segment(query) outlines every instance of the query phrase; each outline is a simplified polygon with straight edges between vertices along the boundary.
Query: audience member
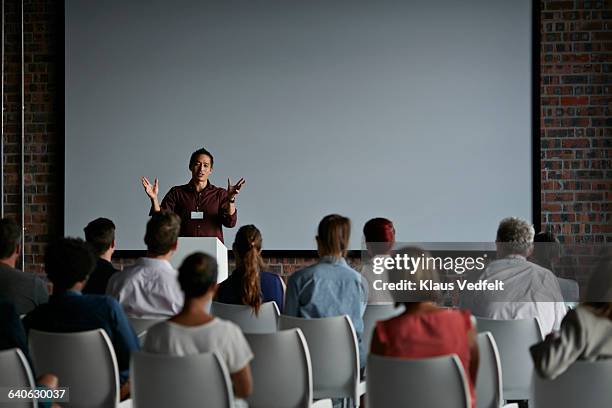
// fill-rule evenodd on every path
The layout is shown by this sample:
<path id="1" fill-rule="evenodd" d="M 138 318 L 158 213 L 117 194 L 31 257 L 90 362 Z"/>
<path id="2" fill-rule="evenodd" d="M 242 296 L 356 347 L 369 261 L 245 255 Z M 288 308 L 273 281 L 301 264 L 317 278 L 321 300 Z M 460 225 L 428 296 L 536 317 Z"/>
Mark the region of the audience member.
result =
<path id="1" fill-rule="evenodd" d="M 236 269 L 226 280 L 219 285 L 215 301 L 225 303 L 249 305 L 258 314 L 262 302 L 275 301 L 282 313 L 283 307 L 283 285 L 279 276 L 269 272 L 261 271 L 264 267 L 264 262 L 261 256 L 262 244 L 262 237 L 260 231 L 253 225 L 247 225 L 240 228 L 237 233 L 232 247 L 236 263 Z"/>
<path id="2" fill-rule="evenodd" d="M 395 291 L 394 295 L 398 303 L 404 303 L 405 311 L 400 315 L 385 321 L 379 321 L 376 326 L 372 341 L 371 352 L 382 356 L 412 358 L 425 358 L 451 354 L 457 354 L 468 376 L 472 407 L 475 407 L 475 397 L 474 388 L 478 367 L 479 358 L 476 332 L 470 313 L 466 311 L 440 308 L 437 304 L 441 297 L 439 292 L 434 290 L 417 290 L 409 294 L 403 291 Z M 390 271 L 390 282 L 399 283 L 408 281 L 413 282 L 419 287 L 419 282 L 428 281 L 435 283 L 440 282 L 437 271 L 419 266 L 416 270 L 404 269 Z M 430 255 L 418 248 L 404 248 L 398 252 L 414 258 Z"/>
<path id="3" fill-rule="evenodd" d="M 559 332 L 550 333 L 543 342 L 533 345 L 530 350 L 536 370 L 543 378 L 554 379 L 565 371 L 577 360 L 593 361 L 605 358 L 612 358 L 612 277 L 610 273 L 612 265 L 609 254 L 597 266 L 589 281 L 585 298 L 589 300 L 583 303 L 575 309 L 568 312 L 562 322 Z"/>
<path id="4" fill-rule="evenodd" d="M 497 259 L 491 262 L 479 278 L 491 282 L 498 280 L 504 284 L 504 292 L 485 291 L 464 303 L 476 316 L 504 320 L 538 318 L 543 332 L 548 333 L 558 328 L 566 312 L 557 279 L 551 271 L 527 260 L 533 248 L 534 231 L 533 226 L 521 219 L 512 217 L 503 219 L 499 224 L 496 241 L 497 249 Z"/>
<path id="5" fill-rule="evenodd" d="M 366 248 L 366 259 L 360 269 L 360 271 L 368 283 L 368 304 L 393 304 L 393 295 L 387 290 L 373 290 L 373 284 L 375 280 L 381 280 L 388 283 L 388 275 L 387 270 L 377 275 L 373 271 L 373 263 L 376 258 L 387 258 L 392 250 L 395 243 L 395 229 L 392 222 L 385 218 L 372 218 L 364 225 L 363 230 Z"/>
<path id="6" fill-rule="evenodd" d="M 83 290 L 84 294 L 105 294 L 106 288 L 109 280 L 118 270 L 114 268 L 111 262 L 112 256 L 115 250 L 115 225 L 110 219 L 104 218 L 97 218 L 89 223 L 84 229 L 86 242 L 91 245 L 94 253 L 97 257 L 95 269 L 90 276 Z"/>
<path id="7" fill-rule="evenodd" d="M 217 288 L 217 264 L 215 259 L 201 252 L 197 252 L 187 257 L 179 268 L 178 280 L 185 296 L 185 301 L 181 311 L 170 319 L 155 325 L 148 330 L 145 342 L 144 349 L 150 352 L 175 355 L 187 355 L 217 351 L 222 357 L 230 373 L 235 396 L 239 398 L 246 398 L 252 391 L 252 378 L 249 364 L 253 356 L 252 352 L 239 327 L 233 323 L 215 317 L 206 312 L 206 304 L 211 301 Z"/>
<path id="8" fill-rule="evenodd" d="M 52 332 L 77 332 L 103 328 L 113 344 L 117 360 L 122 384 L 121 391 L 122 397 L 129 395 L 129 361 L 131 352 L 139 349 L 139 343 L 121 307 L 113 298 L 103 295 L 85 295 L 81 293 L 88 276 L 94 268 L 95 258 L 89 246 L 82 239 L 64 238 L 48 245 L 45 254 L 45 270 L 54 287 L 54 291 L 48 303 L 39 306 L 22 319 L 27 332 L 31 329 Z"/>
<path id="9" fill-rule="evenodd" d="M 23 353 L 31 364 L 25 331 L 13 303 L 4 299 L 0 299 L 0 350 L 4 350 L 14 348 L 19 348 Z"/>
<path id="10" fill-rule="evenodd" d="M 551 271 L 556 275 L 554 267 L 559 262 L 561 255 L 561 246 L 559 240 L 553 232 L 549 231 L 537 233 L 534 237 L 534 248 L 529 260 Z M 567 306 L 574 308 L 579 300 L 579 288 L 578 283 L 574 280 L 556 276 L 559 284 L 562 296 Z"/>
<path id="11" fill-rule="evenodd" d="M 367 286 L 362 279 L 361 275 L 349 266 L 344 258 L 348 249 L 350 233 L 350 220 L 340 215 L 332 214 L 323 218 L 318 227 L 318 234 L 316 238 L 318 251 L 320 258 L 318 263 L 297 271 L 289 277 L 284 314 L 304 318 L 317 318 L 347 315 L 351 318 L 358 338 L 361 368 L 365 366 L 365 355 L 362 344 L 363 324 L 363 316 L 367 302 Z"/>
<path id="12" fill-rule="evenodd" d="M 147 247 L 147 256 L 138 259 L 134 265 L 115 275 L 110 279 L 106 292 L 116 298 L 122 305 L 127 315 L 131 317 L 150 318 L 169 317 L 179 312 L 183 303 L 183 295 L 177 281 L 178 272 L 173 268 L 169 261 L 176 250 L 180 226 L 180 219 L 176 214 L 166 211 L 154 213 L 146 225 L 145 243 Z"/>
<path id="13" fill-rule="evenodd" d="M 32 310 L 37 306 L 47 302 L 49 297 L 45 283 L 33 273 L 26 273 L 15 268 L 20 255 L 21 247 L 20 243 L 21 237 L 21 233 L 18 226 L 10 219 L 5 218 L 0 220 L 0 296 L 14 303 L 18 314 L 25 314 Z"/>

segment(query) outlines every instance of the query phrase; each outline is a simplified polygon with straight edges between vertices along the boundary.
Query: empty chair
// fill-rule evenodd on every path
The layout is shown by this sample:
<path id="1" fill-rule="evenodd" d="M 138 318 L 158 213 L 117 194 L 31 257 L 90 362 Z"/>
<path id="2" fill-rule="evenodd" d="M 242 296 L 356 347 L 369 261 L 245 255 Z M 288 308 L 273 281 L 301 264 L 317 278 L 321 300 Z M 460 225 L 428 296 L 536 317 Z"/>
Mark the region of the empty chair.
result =
<path id="1" fill-rule="evenodd" d="M 64 407 L 102 408 L 117 407 L 119 403 L 119 378 L 117 362 L 113 347 L 106 333 L 101 329 L 81 332 L 67 333 L 56 333 L 44 332 L 31 329 L 29 333 L 29 344 L 33 365 L 36 372 L 41 373 L 54 373 L 59 379 L 59 387 L 69 387 L 69 403 L 62 403 Z"/>
<path id="2" fill-rule="evenodd" d="M 228 408 L 233 407 L 233 397 L 232 384 L 227 369 L 220 356 L 216 353 L 206 353 L 183 356 L 174 356 L 137 352 L 132 354 L 130 369 L 132 404 L 134 408 L 188 408 L 197 407 Z"/>
<path id="3" fill-rule="evenodd" d="M 517 320 L 497 320 L 481 318 L 477 318 L 477 328 L 479 332 L 491 331 L 498 348 L 503 377 L 503 400 L 532 400 L 532 390 L 534 371 L 533 361 L 529 352 L 529 347 L 543 339 L 537 318 Z"/>
<path id="4" fill-rule="evenodd" d="M 300 329 L 293 329 L 273 333 L 261 334 L 246 334 L 245 336 L 255 356 L 251 363 L 251 367 L 254 383 L 254 392 L 247 400 L 250 408 L 308 408 L 312 406 L 313 391 L 312 378 L 312 369 L 309 350 L 305 339 Z M 326 403 L 331 407 L 331 400 L 319 400 L 314 406 L 318 407 Z"/>
<path id="5" fill-rule="evenodd" d="M 365 351 L 369 351 L 373 333 L 376 326 L 376 322 L 389 319 L 402 313 L 405 309 L 404 305 L 397 306 L 394 304 L 371 304 L 367 305 L 363 318 L 364 324 L 363 339 L 362 339 Z"/>
<path id="6" fill-rule="evenodd" d="M 539 408 L 546 408 L 550 407 L 559 408 L 589 408 L 612 407 L 612 393 L 611 389 L 612 369 L 612 360 L 600 360 L 595 362 L 577 361 L 570 366 L 568 370 L 553 380 L 543 379 L 536 375 L 534 382 L 535 405 Z"/>
<path id="7" fill-rule="evenodd" d="M 256 315 L 251 307 L 246 305 L 227 304 L 216 302 L 212 302 L 211 310 L 211 314 L 222 319 L 231 321 L 240 327 L 243 333 L 271 333 L 277 330 L 278 319 L 280 314 L 278 307 L 275 302 L 266 302 L 261 305 L 258 315 Z"/>
<path id="8" fill-rule="evenodd" d="M 129 322 L 135 333 L 139 338 L 152 326 L 162 321 L 168 320 L 165 318 L 148 318 L 128 317 Z"/>
<path id="9" fill-rule="evenodd" d="M 6 349 L 0 352 L 0 387 L 6 390 L 9 388 L 16 389 L 35 389 L 35 384 L 33 375 L 28 362 L 22 351 L 18 348 Z M 11 402 L 10 408 L 37 408 L 37 402 L 16 399 Z M 7 398 L 6 395 L 2 397 Z"/>
<path id="10" fill-rule="evenodd" d="M 360 375 L 359 354 L 355 330 L 348 315 L 324 318 L 310 319 L 299 318 L 282 315 L 279 319 L 279 330 L 300 328 L 306 339 L 311 358 L 313 373 L 313 393 L 315 399 L 332 398 L 339 398 L 350 399 L 355 406 L 359 406 L 359 398 L 365 391 L 365 383 L 360 382 Z"/>
<path id="11" fill-rule="evenodd" d="M 476 398 L 476 408 L 518 408 L 518 404 L 503 404 L 502 391 L 502 375 L 501 366 L 498 349 L 494 339 L 490 332 L 483 332 L 478 334 L 479 362 L 478 374 L 475 388 Z"/>
<path id="12" fill-rule="evenodd" d="M 367 364 L 368 369 L 367 382 L 367 408 L 407 407 L 433 407 L 456 408 L 471 408 L 470 395 L 466 376 L 459 358 L 455 355 L 418 359 L 409 359 L 379 356 L 374 354 L 369 354 Z"/>

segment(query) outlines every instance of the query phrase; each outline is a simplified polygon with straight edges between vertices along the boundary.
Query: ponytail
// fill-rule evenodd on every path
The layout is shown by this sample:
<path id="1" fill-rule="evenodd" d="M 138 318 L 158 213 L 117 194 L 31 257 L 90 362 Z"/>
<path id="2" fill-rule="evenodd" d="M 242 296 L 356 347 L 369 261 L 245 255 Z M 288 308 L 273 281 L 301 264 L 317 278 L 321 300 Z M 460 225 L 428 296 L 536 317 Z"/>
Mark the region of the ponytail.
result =
<path id="1" fill-rule="evenodd" d="M 262 303 L 262 299 L 260 279 L 260 271 L 264 268 L 264 263 L 260 254 L 262 246 L 262 239 L 260 231 L 253 225 L 247 225 L 240 228 L 237 232 L 233 246 L 233 250 L 236 258 L 236 268 L 238 272 L 242 273 L 241 294 L 241 303 L 250 306 L 254 311 L 257 316 Z"/>

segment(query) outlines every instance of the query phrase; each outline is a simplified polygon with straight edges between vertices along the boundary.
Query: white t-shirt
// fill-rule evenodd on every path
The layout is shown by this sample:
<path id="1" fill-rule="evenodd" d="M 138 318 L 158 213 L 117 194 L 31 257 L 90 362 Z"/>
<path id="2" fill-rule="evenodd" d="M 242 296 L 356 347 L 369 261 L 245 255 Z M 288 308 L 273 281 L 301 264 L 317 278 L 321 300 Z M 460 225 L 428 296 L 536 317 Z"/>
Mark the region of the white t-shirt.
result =
<path id="1" fill-rule="evenodd" d="M 234 374 L 244 368 L 253 358 L 253 354 L 240 328 L 230 321 L 215 318 L 208 323 L 198 326 L 185 326 L 169 321 L 165 321 L 157 324 L 148 329 L 143 349 L 148 352 L 181 356 L 216 351 L 221 355 L 230 373 Z"/>

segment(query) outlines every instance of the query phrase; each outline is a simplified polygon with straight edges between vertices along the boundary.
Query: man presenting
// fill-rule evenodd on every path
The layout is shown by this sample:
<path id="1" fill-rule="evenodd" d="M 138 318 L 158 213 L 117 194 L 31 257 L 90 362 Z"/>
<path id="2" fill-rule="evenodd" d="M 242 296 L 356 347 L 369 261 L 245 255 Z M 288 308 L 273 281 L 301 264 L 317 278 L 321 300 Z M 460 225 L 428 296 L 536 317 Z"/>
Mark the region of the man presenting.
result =
<path id="1" fill-rule="evenodd" d="M 246 181 L 242 178 L 233 186 L 229 178 L 227 189 L 222 189 L 211 184 L 208 179 L 213 170 L 214 158 L 208 150 L 202 148 L 191 154 L 189 166 L 192 176 L 189 184 L 172 187 L 160 204 L 158 199 L 159 183 L 158 178 L 152 184 L 146 177 L 142 177 L 141 181 L 147 195 L 151 201 L 151 209 L 150 214 L 164 210 L 168 210 L 177 214 L 181 219 L 180 236 L 195 237 L 216 237 L 223 242 L 223 235 L 222 226 L 229 228 L 236 226 L 237 218 L 235 200 L 241 188 Z"/>

